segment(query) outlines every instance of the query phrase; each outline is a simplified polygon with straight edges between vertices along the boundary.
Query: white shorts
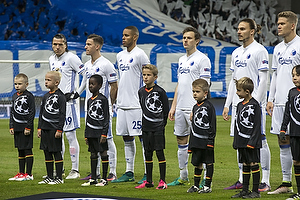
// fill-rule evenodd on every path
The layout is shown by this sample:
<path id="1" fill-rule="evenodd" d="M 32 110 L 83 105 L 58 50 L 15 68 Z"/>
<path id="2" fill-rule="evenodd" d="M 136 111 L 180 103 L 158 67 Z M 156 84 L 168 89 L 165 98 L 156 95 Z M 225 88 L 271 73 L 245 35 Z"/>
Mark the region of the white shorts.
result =
<path id="1" fill-rule="evenodd" d="M 126 110 L 119 108 L 117 109 L 116 128 L 116 135 L 123 136 L 138 136 L 142 135 L 141 129 L 142 127 L 142 110 L 140 109 L 130 109 Z"/>
<path id="2" fill-rule="evenodd" d="M 113 138 L 112 127 L 112 118 L 113 116 L 112 107 L 113 106 L 109 105 L 109 109 L 110 117 L 109 126 L 107 135 L 107 139 L 109 139 Z M 87 111 L 85 111 L 85 123 L 86 125 L 86 121 Z"/>
<path id="3" fill-rule="evenodd" d="M 66 105 L 66 113 L 65 124 L 63 128 L 63 131 L 72 131 L 78 129 L 76 128 L 80 128 L 80 116 L 79 103 L 78 99 L 77 99 L 72 102 L 67 102 Z"/>
<path id="4" fill-rule="evenodd" d="M 279 135 L 284 114 L 285 106 L 274 106 L 273 110 L 271 126 L 270 133 Z M 289 125 L 286 132 L 286 134 L 289 134 Z"/>
<path id="5" fill-rule="evenodd" d="M 266 113 L 265 109 L 266 105 L 264 103 L 261 107 L 262 114 L 261 117 L 261 133 L 262 135 L 266 135 L 265 131 L 266 129 Z M 232 106 L 232 110 L 230 132 L 230 136 L 234 137 L 234 129 L 236 116 L 236 112 L 237 106 Z"/>
<path id="6" fill-rule="evenodd" d="M 175 114 L 174 132 L 174 135 L 179 136 L 186 136 L 190 135 L 191 125 L 190 117 L 191 111 L 192 110 L 184 110 L 176 109 Z"/>

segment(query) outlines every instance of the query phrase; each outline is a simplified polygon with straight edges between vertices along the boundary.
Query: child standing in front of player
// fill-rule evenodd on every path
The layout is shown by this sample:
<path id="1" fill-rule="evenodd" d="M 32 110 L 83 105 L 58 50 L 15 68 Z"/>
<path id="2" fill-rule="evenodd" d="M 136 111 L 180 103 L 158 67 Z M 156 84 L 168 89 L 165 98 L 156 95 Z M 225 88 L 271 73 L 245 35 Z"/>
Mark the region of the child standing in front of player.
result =
<path id="1" fill-rule="evenodd" d="M 192 154 L 192 158 L 191 163 L 195 166 L 194 173 L 194 185 L 190 187 L 187 191 L 189 193 L 197 192 L 200 193 L 208 193 L 212 192 L 211 185 L 214 169 L 214 144 L 216 133 L 216 116 L 215 109 L 211 102 L 207 98 L 208 91 L 209 89 L 209 85 L 206 80 L 202 79 L 196 79 L 192 84 L 193 97 L 198 102 L 193 107 L 190 117 L 191 123 L 192 121 L 191 132 L 189 142 L 189 148 L 188 152 Z M 206 171 L 205 184 L 203 188 L 199 190 L 199 184 L 201 179 L 201 175 L 203 170 L 203 163 L 207 164 L 206 165 Z"/>
<path id="2" fill-rule="evenodd" d="M 32 150 L 33 146 L 33 131 L 35 112 L 35 101 L 32 93 L 27 90 L 28 84 L 28 78 L 25 74 L 21 73 L 15 77 L 14 82 L 14 86 L 17 92 L 12 96 L 12 106 L 10 116 L 10 134 L 14 136 L 14 142 L 15 146 L 18 150 L 19 158 L 19 173 L 15 176 L 9 179 L 10 180 L 22 181 L 29 180 L 33 180 L 32 170 L 33 162 L 33 154 Z M 25 171 L 25 165 L 26 167 L 26 174 Z"/>
<path id="3" fill-rule="evenodd" d="M 153 162 L 153 152 L 156 151 L 156 155 L 158 159 L 159 163 L 160 179 L 157 189 L 167 189 L 167 184 L 165 183 L 166 167 L 166 162 L 164 153 L 165 145 L 165 126 L 167 123 L 167 119 L 169 110 L 168 99 L 165 90 L 156 84 L 154 83 L 157 78 L 158 70 L 156 66 L 149 64 L 142 67 L 142 72 L 143 80 L 146 85 L 138 90 L 139 99 L 143 114 L 142 121 L 142 135 L 145 153 L 146 173 L 147 178 L 141 185 L 134 187 L 138 189 L 146 187 L 155 187 L 152 180 Z"/>
<path id="4" fill-rule="evenodd" d="M 61 74 L 57 71 L 51 71 L 46 73 L 45 78 L 45 85 L 50 91 L 44 95 L 42 101 L 40 109 L 39 119 L 38 126 L 38 137 L 41 138 L 40 145 L 40 149 L 44 151 L 46 168 L 47 172 L 47 176 L 44 180 L 39 182 L 38 184 L 49 184 L 51 185 L 64 183 L 62 176 L 63 165 L 62 150 L 62 137 L 63 127 L 65 122 L 66 110 L 66 100 L 65 96 L 62 91 L 58 88 L 61 78 Z M 56 177 L 53 177 L 54 163 L 55 162 L 56 173 Z"/>
<path id="5" fill-rule="evenodd" d="M 293 67 L 292 72 L 293 82 L 296 87 L 293 88 L 289 90 L 288 99 L 286 103 L 284 115 L 282 124 L 280 134 L 279 136 L 281 140 L 286 140 L 286 136 L 287 137 L 290 137 L 291 151 L 293 157 L 293 161 L 295 177 L 297 186 L 297 190 L 298 192 L 286 200 L 289 200 L 300 199 L 300 131 L 299 133 L 300 125 L 300 108 L 299 104 L 300 100 L 300 65 L 297 65 Z M 290 131 L 289 136 L 285 135 L 287 128 L 290 123 Z"/>
<path id="6" fill-rule="evenodd" d="M 260 159 L 260 148 L 262 147 L 261 132 L 261 108 L 259 103 L 253 98 L 251 94 L 254 88 L 254 85 L 251 79 L 247 77 L 244 77 L 236 81 L 236 93 L 242 101 L 238 103 L 237 107 L 235 123 L 234 135 L 233 148 L 238 150 L 239 156 L 239 163 L 243 163 L 243 188 L 241 192 L 236 194 L 231 197 L 234 198 L 261 198 L 258 188 L 260 181 L 260 169 L 259 165 Z M 251 193 L 249 189 L 249 184 L 251 175 L 252 170 L 253 185 Z"/>
<path id="7" fill-rule="evenodd" d="M 91 152 L 90 161 L 91 159 L 91 179 L 85 183 L 80 186 L 88 186 L 93 185 L 100 186 L 104 186 L 108 184 L 107 180 L 108 166 L 109 162 L 107 152 L 108 149 L 107 136 L 109 125 L 109 121 L 110 117 L 108 99 L 102 94 L 99 91 L 103 83 L 103 79 L 101 75 L 95 74 L 90 77 L 89 82 L 89 90 L 92 94 L 92 97 L 88 99 L 87 104 L 86 126 L 85 131 L 85 139 L 88 146 L 88 151 Z M 98 184 L 97 178 L 97 174 L 98 152 L 100 152 L 102 163 L 102 176 L 100 181 Z"/>

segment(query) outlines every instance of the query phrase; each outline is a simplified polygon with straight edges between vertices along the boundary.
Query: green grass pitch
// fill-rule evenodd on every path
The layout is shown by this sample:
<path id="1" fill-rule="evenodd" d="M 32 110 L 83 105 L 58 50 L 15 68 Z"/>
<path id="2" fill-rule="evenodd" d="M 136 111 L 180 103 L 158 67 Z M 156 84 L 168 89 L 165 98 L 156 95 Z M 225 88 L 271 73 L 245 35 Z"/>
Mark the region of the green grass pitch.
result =
<path id="1" fill-rule="evenodd" d="M 0 134 L 1 141 L 0 150 L 1 154 L 0 165 L 0 199 L 7 199 L 49 192 L 57 192 L 78 193 L 122 197 L 128 197 L 150 199 L 170 199 L 174 200 L 191 199 L 228 199 L 238 191 L 232 190 L 223 190 L 223 188 L 233 184 L 238 179 L 238 171 L 236 159 L 236 152 L 232 147 L 232 139 L 229 135 L 229 129 L 230 123 L 223 120 L 221 116 L 217 116 L 217 133 L 215 147 L 215 169 L 213 179 L 212 193 L 206 194 L 189 194 L 186 192 L 189 186 L 177 186 L 169 187 L 165 190 L 157 190 L 154 188 L 134 189 L 137 183 L 133 182 L 127 183 L 110 183 L 105 187 L 80 187 L 84 181 L 78 180 L 65 180 L 65 183 L 60 185 L 38 185 L 38 181 L 42 181 L 42 176 L 46 174 L 43 151 L 39 150 L 39 139 L 35 135 L 33 152 L 34 154 L 34 163 L 33 170 L 34 180 L 19 182 L 7 180 L 14 175 L 18 172 L 18 158 L 17 149 L 14 148 L 13 141 L 13 137 L 9 133 L 8 119 L 4 119 L 0 120 Z M 167 164 L 167 171 L 166 178 L 167 184 L 179 176 L 177 156 L 177 145 L 175 136 L 173 134 L 173 122 L 169 121 L 166 128 L 166 146 L 165 153 Z M 269 133 L 271 119 L 267 115 L 267 138 L 271 152 L 271 170 L 270 181 L 273 190 L 280 185 L 282 178 L 279 155 L 279 148 L 277 142 L 277 137 Z M 77 137 L 80 144 L 80 171 L 81 177 L 85 177 L 90 170 L 90 156 L 84 141 L 84 119 L 81 119 L 81 128 L 77 132 Z M 117 173 L 119 177 L 123 174 L 125 169 L 124 146 L 123 139 L 119 136 L 115 136 L 114 140 L 116 144 L 118 156 Z M 144 165 L 142 161 L 141 148 L 140 142 L 136 139 L 137 151 L 135 162 L 135 178 L 139 181 L 142 177 L 144 173 Z M 159 175 L 157 158 L 154 155 L 154 166 L 153 179 L 156 187 L 159 180 Z M 273 195 L 269 195 L 262 193 L 262 199 L 285 199 L 289 197 L 289 194 Z M 68 151 L 65 154 L 64 166 L 67 174 L 71 168 L 71 163 Z M 193 183 L 193 175 L 194 171 L 193 167 L 189 162 L 189 178 L 192 185 Z M 293 176 L 294 190 L 296 190 L 294 177 Z M 112 125 L 115 129 L 115 118 Z M 68 149 L 68 143 L 66 140 L 66 149 Z"/>

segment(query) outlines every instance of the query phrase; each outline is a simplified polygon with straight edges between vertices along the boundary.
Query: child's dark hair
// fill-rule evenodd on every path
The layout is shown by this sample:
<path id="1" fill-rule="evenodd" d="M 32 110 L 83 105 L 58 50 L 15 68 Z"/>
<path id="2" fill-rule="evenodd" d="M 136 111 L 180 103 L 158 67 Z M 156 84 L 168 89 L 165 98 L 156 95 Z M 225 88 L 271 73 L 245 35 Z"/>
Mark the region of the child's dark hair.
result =
<path id="1" fill-rule="evenodd" d="M 243 77 L 243 78 L 238 79 L 240 80 L 235 80 L 236 88 L 240 88 L 246 91 L 247 90 L 249 90 L 250 94 L 252 93 L 254 89 L 254 85 L 252 80 L 251 79 L 247 77 Z"/>
<path id="2" fill-rule="evenodd" d="M 94 78 L 98 84 L 102 85 L 103 84 L 103 80 L 102 76 L 98 74 L 95 74 L 93 75 L 89 78 Z"/>
<path id="3" fill-rule="evenodd" d="M 193 81 L 192 86 L 195 87 L 200 87 L 204 92 L 208 92 L 209 88 L 209 85 L 207 81 L 203 79 L 195 79 L 197 80 Z"/>
<path id="4" fill-rule="evenodd" d="M 293 67 L 292 72 L 295 68 L 296 73 L 300 75 L 300 65 L 297 65 Z"/>

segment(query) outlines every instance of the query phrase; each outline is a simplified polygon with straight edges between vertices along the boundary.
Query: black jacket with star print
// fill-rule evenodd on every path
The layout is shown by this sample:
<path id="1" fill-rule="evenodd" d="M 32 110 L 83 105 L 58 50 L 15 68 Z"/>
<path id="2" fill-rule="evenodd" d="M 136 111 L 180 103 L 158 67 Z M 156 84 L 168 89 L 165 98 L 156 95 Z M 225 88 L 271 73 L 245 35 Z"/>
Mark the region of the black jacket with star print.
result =
<path id="1" fill-rule="evenodd" d="M 262 114 L 260 105 L 259 104 L 254 98 L 251 98 L 248 102 L 244 102 L 244 101 L 238 103 L 237 108 L 235 121 L 234 136 L 233 147 L 234 149 L 243 148 L 250 148 L 252 149 L 257 148 L 261 148 L 262 146 L 261 131 L 261 114 Z"/>
<path id="2" fill-rule="evenodd" d="M 206 149 L 210 148 L 214 148 L 214 145 L 216 133 L 216 116 L 215 109 L 213 105 L 209 100 L 206 99 L 201 102 L 199 102 L 193 106 L 192 115 L 191 132 L 189 142 L 189 152 L 191 152 L 193 148 Z"/>
<path id="3" fill-rule="evenodd" d="M 10 129 L 14 129 L 14 131 L 24 131 L 25 128 L 29 130 L 33 130 L 35 113 L 35 102 L 34 97 L 30 91 L 26 90 L 21 94 L 17 93 L 15 93 L 12 97 L 12 106 L 10 116 Z"/>
<path id="4" fill-rule="evenodd" d="M 109 125 L 110 114 L 109 113 L 109 106 L 108 101 L 106 97 L 100 93 L 95 97 L 91 97 L 87 102 L 87 113 L 86 120 L 85 137 L 88 138 L 100 138 L 102 134 L 103 135 L 107 136 Z"/>
<path id="5" fill-rule="evenodd" d="M 284 115 L 283 120 L 281 127 L 281 131 L 287 132 L 286 131 L 289 123 L 290 125 L 290 131 L 289 135 L 291 136 L 295 136 L 300 137 L 300 93 L 300 89 L 296 87 L 295 87 L 291 89 L 290 90 L 288 96 L 288 100 L 286 103 Z"/>
<path id="6" fill-rule="evenodd" d="M 61 90 L 59 89 L 58 89 L 54 92 L 49 92 L 44 95 L 42 101 L 40 109 L 39 120 L 38 125 L 38 129 L 51 130 L 63 131 L 64 123 L 65 125 L 66 109 L 66 100 L 65 96 Z"/>

